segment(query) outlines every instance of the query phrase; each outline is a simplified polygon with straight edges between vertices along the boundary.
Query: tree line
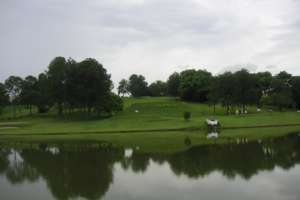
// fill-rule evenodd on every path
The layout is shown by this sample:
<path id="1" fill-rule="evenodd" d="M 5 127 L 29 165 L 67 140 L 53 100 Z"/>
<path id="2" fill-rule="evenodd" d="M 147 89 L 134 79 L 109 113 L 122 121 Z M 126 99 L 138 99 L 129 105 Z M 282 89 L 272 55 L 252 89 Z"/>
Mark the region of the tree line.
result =
<path id="1" fill-rule="evenodd" d="M 4 83 L 0 83 L 0 106 L 13 105 L 14 108 L 17 105 L 26 105 L 31 111 L 33 107 L 37 108 L 39 113 L 47 113 L 51 108 L 55 107 L 59 115 L 63 115 L 64 113 L 83 112 L 88 114 L 105 115 L 109 114 L 122 110 L 123 106 L 122 98 L 112 93 L 113 85 L 111 78 L 104 67 L 97 60 L 90 58 L 77 62 L 71 58 L 67 59 L 63 57 L 55 57 L 50 63 L 47 70 L 36 77 L 31 75 L 24 78 L 16 76 L 11 76 L 6 79 Z"/>
<path id="2" fill-rule="evenodd" d="M 149 85 L 143 75 L 132 74 L 128 79 L 123 79 L 119 82 L 118 91 L 118 95 L 130 95 L 134 97 L 149 96 L 174 96 L 186 101 L 191 101 L 212 104 L 215 111 L 215 105 L 220 104 L 226 108 L 228 114 L 234 113 L 237 108 L 242 112 L 246 111 L 248 105 L 255 105 L 258 107 L 264 106 L 277 108 L 281 110 L 285 108 L 296 108 L 300 109 L 300 77 L 293 76 L 285 71 L 283 71 L 273 76 L 270 72 L 265 72 L 251 73 L 245 69 L 234 72 L 225 72 L 215 76 L 211 73 L 205 70 L 188 69 L 179 73 L 177 72 L 171 74 L 166 82 L 162 81 L 157 81 Z"/>

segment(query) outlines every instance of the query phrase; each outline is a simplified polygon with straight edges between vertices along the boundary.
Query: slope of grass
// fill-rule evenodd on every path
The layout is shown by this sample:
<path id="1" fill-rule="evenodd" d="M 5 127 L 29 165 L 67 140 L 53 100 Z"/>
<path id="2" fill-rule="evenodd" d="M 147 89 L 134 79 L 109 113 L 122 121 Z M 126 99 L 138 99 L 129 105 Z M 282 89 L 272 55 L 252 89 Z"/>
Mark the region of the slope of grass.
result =
<path id="1" fill-rule="evenodd" d="M 206 118 L 213 115 L 213 108 L 207 105 L 180 101 L 174 98 L 152 98 L 124 98 L 124 110 L 111 118 L 94 120 L 75 120 L 67 117 L 61 118 L 45 115 L 37 115 L 19 118 L 14 120 L 0 120 L 0 141 L 64 141 L 91 140 L 108 141 L 118 145 L 133 147 L 140 146 L 145 151 L 171 151 L 180 150 L 187 148 L 183 141 L 187 135 L 192 141 L 192 145 L 212 143 L 212 140 L 207 140 L 203 129 L 203 125 Z M 236 116 L 235 115 L 227 116 L 223 107 L 217 105 L 217 112 L 215 117 L 220 121 L 223 127 L 245 127 L 266 126 L 292 124 L 300 124 L 300 114 L 294 111 L 286 112 L 271 112 L 263 111 L 258 113 L 254 107 L 249 108 L 249 114 Z M 221 142 L 226 141 L 230 138 L 246 137 L 250 139 L 256 139 L 282 135 L 294 132 L 300 131 L 300 126 L 292 126 L 288 127 L 263 128 L 228 130 L 223 130 L 220 139 L 216 142 Z M 192 117 L 188 122 L 183 119 L 183 111 L 191 111 Z M 192 128 L 198 131 L 187 131 Z M 170 131 L 170 130 L 179 129 L 176 131 Z M 9 126 L 7 122 L 10 122 Z"/>

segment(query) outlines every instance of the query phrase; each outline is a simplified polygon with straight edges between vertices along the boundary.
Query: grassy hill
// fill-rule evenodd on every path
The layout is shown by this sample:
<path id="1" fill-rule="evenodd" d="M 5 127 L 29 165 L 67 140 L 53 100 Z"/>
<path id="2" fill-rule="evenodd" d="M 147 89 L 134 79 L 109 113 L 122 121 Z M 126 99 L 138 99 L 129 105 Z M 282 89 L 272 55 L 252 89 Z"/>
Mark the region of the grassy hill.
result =
<path id="1" fill-rule="evenodd" d="M 204 144 L 213 142 L 206 139 L 203 127 L 205 119 L 213 115 L 213 108 L 207 105 L 180 101 L 174 98 L 163 97 L 157 98 L 146 97 L 144 98 L 124 98 L 124 110 L 110 118 L 94 120 L 82 120 L 67 117 L 63 118 L 54 117 L 51 115 L 38 115 L 23 117 L 13 120 L 0 120 L 0 140 L 19 141 L 36 141 L 97 140 L 113 142 L 114 144 L 131 147 L 136 146 L 142 146 L 144 150 L 150 149 L 155 150 L 163 149 L 168 151 L 170 150 L 186 148 L 183 141 L 187 136 L 192 140 L 192 144 Z M 218 142 L 226 141 L 229 138 L 246 137 L 251 139 L 282 135 L 287 133 L 300 131 L 300 114 L 295 111 L 283 112 L 271 112 L 267 111 L 257 112 L 255 107 L 249 108 L 249 114 L 245 115 L 235 115 L 227 116 L 223 107 L 217 106 L 215 117 L 219 120 L 224 128 L 269 126 L 271 128 L 235 129 L 222 130 L 221 137 Z M 183 111 L 188 111 L 192 113 L 192 118 L 188 121 L 183 120 Z M 299 126 L 273 127 L 271 126 L 286 125 L 294 125 L 299 123 Z M 23 116 L 27 113 L 23 111 Z"/>

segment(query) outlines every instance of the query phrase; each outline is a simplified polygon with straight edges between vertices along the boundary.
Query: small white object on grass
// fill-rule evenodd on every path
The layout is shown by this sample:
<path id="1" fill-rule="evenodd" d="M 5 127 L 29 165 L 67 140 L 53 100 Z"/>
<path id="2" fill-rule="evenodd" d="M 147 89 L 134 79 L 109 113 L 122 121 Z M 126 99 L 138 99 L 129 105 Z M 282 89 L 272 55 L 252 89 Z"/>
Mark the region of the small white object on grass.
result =
<path id="1" fill-rule="evenodd" d="M 245 109 L 244 114 L 248 114 L 248 111 L 246 110 Z"/>
<path id="2" fill-rule="evenodd" d="M 298 113 L 300 113 L 300 110 L 297 110 Z"/>
<path id="3" fill-rule="evenodd" d="M 135 113 L 139 113 L 139 110 L 135 110 Z"/>
<path id="4" fill-rule="evenodd" d="M 126 157 L 128 158 L 132 156 L 133 152 L 134 151 L 130 148 L 131 149 L 125 149 L 125 154 L 124 152 L 125 156 Z"/>
<path id="5" fill-rule="evenodd" d="M 214 126 L 218 125 L 218 120 L 212 119 L 214 120 L 210 119 L 206 119 L 207 126 L 208 125 Z"/>
<path id="6" fill-rule="evenodd" d="M 220 135 L 216 132 L 211 132 L 213 133 L 209 133 L 207 136 L 208 139 L 217 138 L 218 138 L 218 135 Z"/>
<path id="7" fill-rule="evenodd" d="M 261 109 L 259 108 L 257 108 L 257 112 L 261 112 Z"/>
<path id="8" fill-rule="evenodd" d="M 236 110 L 235 114 L 238 115 L 239 115 L 239 110 Z"/>

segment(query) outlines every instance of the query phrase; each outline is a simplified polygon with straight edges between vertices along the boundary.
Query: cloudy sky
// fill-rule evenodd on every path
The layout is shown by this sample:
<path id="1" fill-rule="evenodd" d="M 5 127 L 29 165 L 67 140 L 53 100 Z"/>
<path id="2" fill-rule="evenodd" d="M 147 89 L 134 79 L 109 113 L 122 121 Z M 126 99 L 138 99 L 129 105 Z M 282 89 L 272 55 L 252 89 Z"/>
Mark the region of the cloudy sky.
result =
<path id="1" fill-rule="evenodd" d="M 165 80 L 173 71 L 179 71 L 189 68 L 206 69 L 214 73 L 246 67 L 251 71 L 259 71 L 268 70 L 274 73 L 284 70 L 300 76 L 300 0 L 135 0 L 4 0 L 0 0 L 0 82 L 12 74 L 23 76 L 30 74 L 36 75 L 46 69 L 49 62 L 56 56 L 71 57 L 78 61 L 88 57 L 96 58 L 111 74 L 115 83 L 122 78 L 126 78 L 133 73 L 144 74 L 149 82 L 159 79 Z"/>

